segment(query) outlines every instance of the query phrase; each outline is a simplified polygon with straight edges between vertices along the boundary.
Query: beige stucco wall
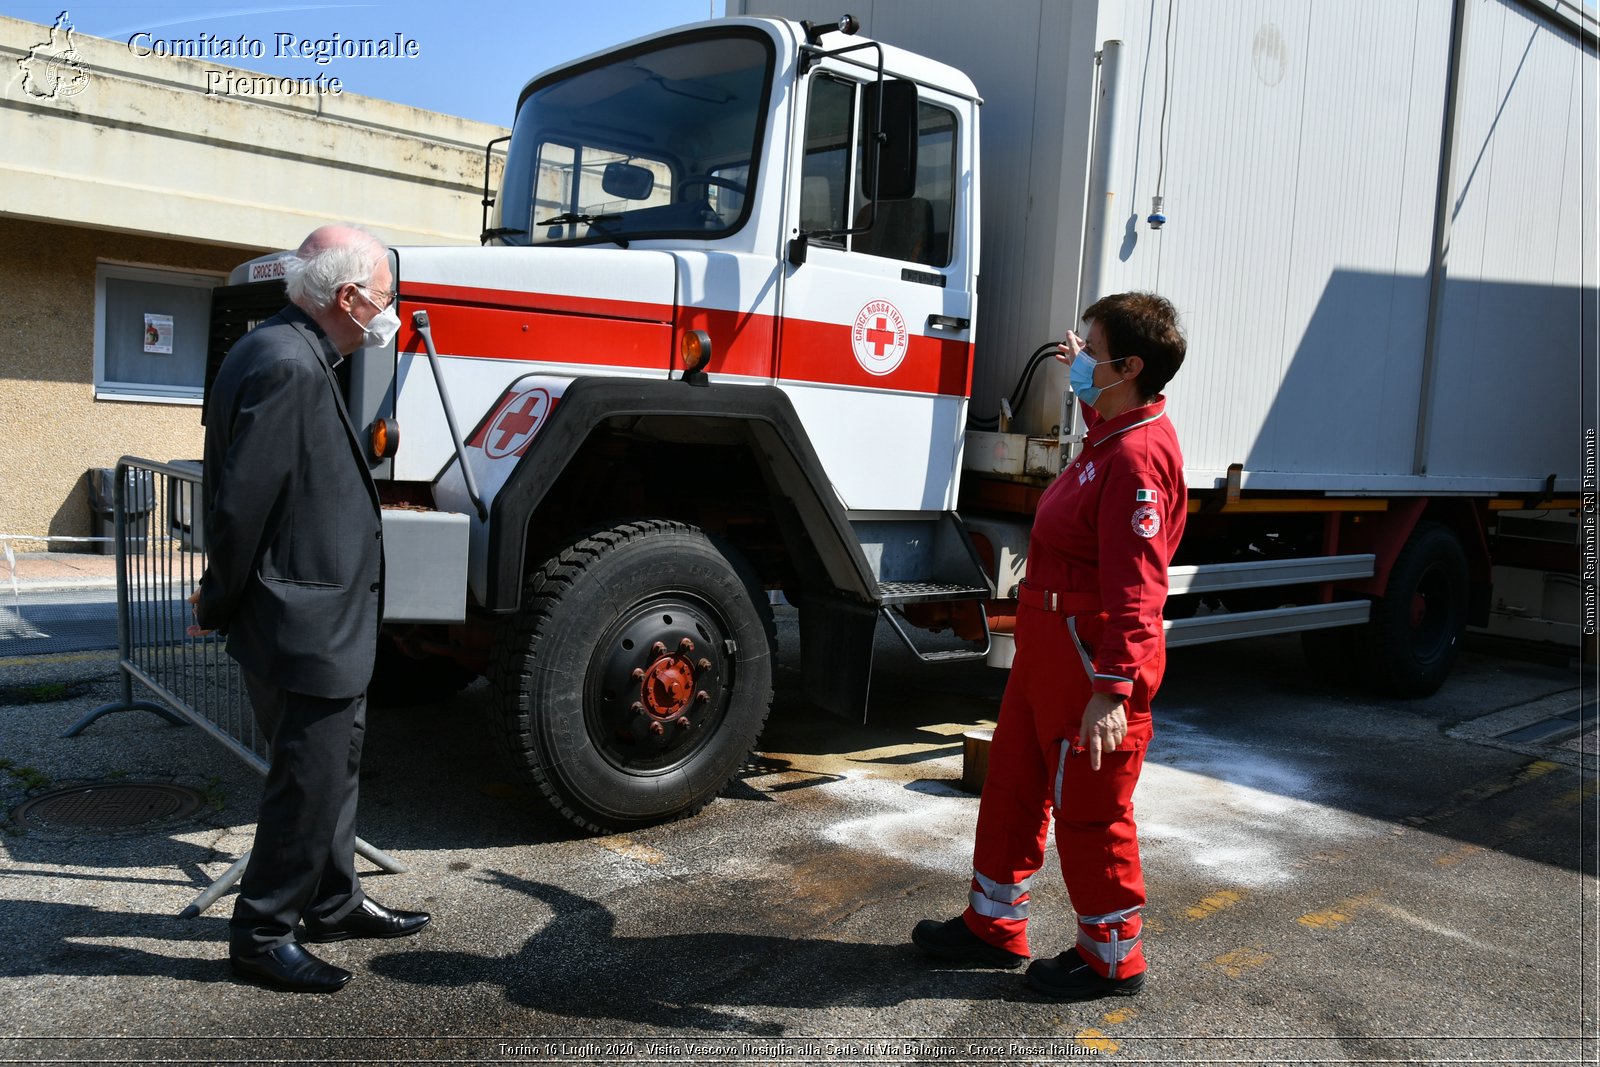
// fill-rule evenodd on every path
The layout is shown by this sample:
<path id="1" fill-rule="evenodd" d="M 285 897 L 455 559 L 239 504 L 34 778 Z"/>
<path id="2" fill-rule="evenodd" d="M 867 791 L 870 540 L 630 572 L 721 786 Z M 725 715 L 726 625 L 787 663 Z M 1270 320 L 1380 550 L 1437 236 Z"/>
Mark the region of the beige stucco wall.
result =
<path id="1" fill-rule="evenodd" d="M 108 261 L 221 274 L 265 249 L 233 249 L 0 218 L 0 320 L 0 534 L 86 536 L 92 531 L 84 471 L 91 467 L 111 467 L 124 453 L 160 460 L 199 458 L 203 434 L 199 406 L 96 400 L 94 386 L 95 275 L 98 262 Z M 44 548 L 42 542 L 14 542 L 19 551 Z M 54 547 L 81 550 L 86 546 L 65 544 Z"/>
<path id="2" fill-rule="evenodd" d="M 17 74 L 18 62 L 51 36 L 47 25 L 0 16 L 0 534 L 85 536 L 93 532 L 84 472 L 128 454 L 160 460 L 199 457 L 203 436 L 197 405 L 94 399 L 95 271 L 105 262 L 223 274 L 264 251 L 293 247 L 316 225 L 333 220 L 360 222 L 393 244 L 475 244 L 481 220 L 484 145 L 505 129 L 352 94 L 265 98 L 207 91 L 209 69 L 229 69 L 215 62 L 132 54 L 125 42 L 72 34 L 72 64 L 54 69 L 77 80 L 51 95 L 30 93 Z M 43 548 L 42 542 L 18 542 L 20 551 Z"/>

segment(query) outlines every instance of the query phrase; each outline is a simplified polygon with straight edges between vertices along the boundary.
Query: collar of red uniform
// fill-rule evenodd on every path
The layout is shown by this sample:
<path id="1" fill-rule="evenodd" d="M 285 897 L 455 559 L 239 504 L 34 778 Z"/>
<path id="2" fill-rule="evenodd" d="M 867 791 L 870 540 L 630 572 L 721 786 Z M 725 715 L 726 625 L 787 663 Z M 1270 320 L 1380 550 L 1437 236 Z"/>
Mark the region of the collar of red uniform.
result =
<path id="1" fill-rule="evenodd" d="M 1164 395 L 1159 395 L 1152 403 L 1128 410 L 1109 420 L 1102 420 L 1089 429 L 1085 439 L 1087 447 L 1093 447 L 1136 426 L 1159 419 L 1164 415 L 1165 401 Z"/>

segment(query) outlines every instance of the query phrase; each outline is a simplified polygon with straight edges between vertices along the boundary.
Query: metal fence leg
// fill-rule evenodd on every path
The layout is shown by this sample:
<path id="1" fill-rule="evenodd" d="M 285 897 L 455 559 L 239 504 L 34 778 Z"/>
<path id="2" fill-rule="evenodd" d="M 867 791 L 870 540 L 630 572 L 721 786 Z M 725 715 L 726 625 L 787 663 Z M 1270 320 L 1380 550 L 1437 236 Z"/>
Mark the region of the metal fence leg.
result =
<path id="1" fill-rule="evenodd" d="M 206 910 L 241 879 L 250 857 L 250 852 L 246 851 L 230 868 L 206 889 L 187 907 L 180 912 L 179 918 L 192 918 L 197 917 Z"/>
<path id="2" fill-rule="evenodd" d="M 88 712 L 60 736 L 64 738 L 75 737 L 90 725 L 104 715 L 123 710 L 143 710 L 152 712 L 167 720 L 170 725 L 177 727 L 188 726 L 187 721 L 164 705 L 142 700 L 134 701 L 132 693 L 132 678 L 124 669 L 122 673 L 122 696 L 120 700 L 102 705 Z"/>
<path id="3" fill-rule="evenodd" d="M 388 873 L 408 873 L 409 867 L 358 837 L 355 840 L 355 853 L 371 861 Z"/>
<path id="4" fill-rule="evenodd" d="M 241 879 L 250 857 L 250 851 L 246 851 L 234 864 L 208 887 L 188 906 L 179 913 L 180 918 L 196 918 L 205 911 Z M 355 853 L 371 861 L 388 873 L 407 873 L 409 868 L 388 854 L 357 837 L 355 841 Z"/>

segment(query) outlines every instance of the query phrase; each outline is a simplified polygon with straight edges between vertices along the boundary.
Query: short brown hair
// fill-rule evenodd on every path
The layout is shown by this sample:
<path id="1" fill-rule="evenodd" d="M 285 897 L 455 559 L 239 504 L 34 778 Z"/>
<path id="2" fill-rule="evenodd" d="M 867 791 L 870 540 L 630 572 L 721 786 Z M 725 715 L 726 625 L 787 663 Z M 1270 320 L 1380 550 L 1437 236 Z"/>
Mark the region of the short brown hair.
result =
<path id="1" fill-rule="evenodd" d="M 1104 358 L 1119 360 L 1134 356 L 1142 357 L 1144 366 L 1135 380 L 1144 397 L 1152 398 L 1158 395 L 1182 365 L 1186 351 L 1186 341 L 1179 326 L 1177 312 L 1170 302 L 1157 294 L 1145 292 L 1129 292 L 1102 297 L 1083 312 L 1083 320 L 1100 322 L 1109 349 Z"/>

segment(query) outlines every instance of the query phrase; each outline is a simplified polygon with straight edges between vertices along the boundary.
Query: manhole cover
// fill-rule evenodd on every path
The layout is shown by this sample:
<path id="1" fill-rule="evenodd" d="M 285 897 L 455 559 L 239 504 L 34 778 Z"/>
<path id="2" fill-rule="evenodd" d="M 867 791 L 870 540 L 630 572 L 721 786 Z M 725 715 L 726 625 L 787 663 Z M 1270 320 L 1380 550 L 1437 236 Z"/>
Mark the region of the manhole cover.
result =
<path id="1" fill-rule="evenodd" d="M 38 829 L 55 830 L 106 829 L 120 830 L 187 817 L 200 809 L 204 799 L 194 790 L 164 783 L 124 782 L 63 788 L 41 795 L 26 802 L 15 811 L 18 823 Z"/>

